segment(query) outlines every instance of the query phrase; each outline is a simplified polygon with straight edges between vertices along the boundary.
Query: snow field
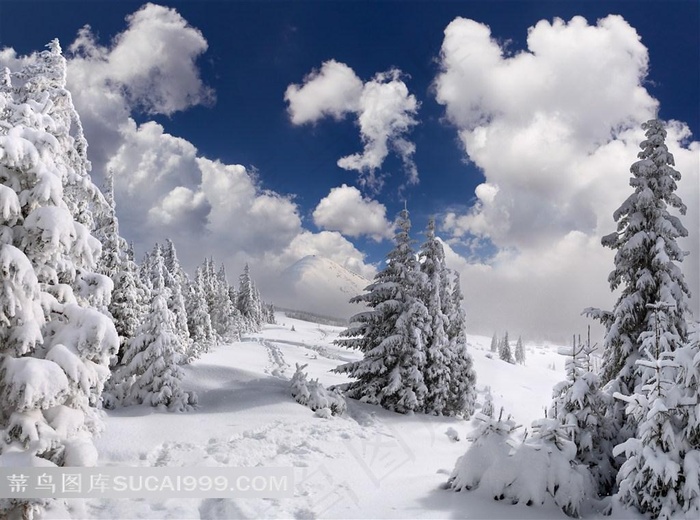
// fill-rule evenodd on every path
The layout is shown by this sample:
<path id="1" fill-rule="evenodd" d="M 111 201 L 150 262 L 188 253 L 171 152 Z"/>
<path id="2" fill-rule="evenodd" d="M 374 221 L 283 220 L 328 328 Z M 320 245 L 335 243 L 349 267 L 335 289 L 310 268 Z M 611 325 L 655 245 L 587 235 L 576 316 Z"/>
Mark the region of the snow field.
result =
<path id="1" fill-rule="evenodd" d="M 473 428 L 471 422 L 453 418 L 397 414 L 350 399 L 345 415 L 328 419 L 317 417 L 311 410 L 294 402 L 288 385 L 296 364 L 307 364 L 308 379 L 318 378 L 325 387 L 349 381 L 344 375 L 328 372 L 340 363 L 360 358 L 361 354 L 331 344 L 341 328 L 290 319 L 280 313 L 277 325 L 268 325 L 263 332 L 246 336 L 242 342 L 220 346 L 185 368 L 184 390 L 198 392 L 199 408 L 189 413 L 168 413 L 146 406 L 134 406 L 107 412 L 105 433 L 96 442 L 102 466 L 240 466 L 295 467 L 295 498 L 275 500 L 245 499 L 91 500 L 86 505 L 88 518 L 141 518 L 146 519 L 185 518 L 221 519 L 236 518 L 565 518 L 557 507 L 531 508 L 500 503 L 478 493 L 456 493 L 443 488 L 457 460 L 469 446 L 464 436 Z M 554 349 L 527 346 L 526 366 L 511 365 L 495 358 L 488 359 L 490 338 L 469 336 L 469 347 L 478 376 L 479 402 L 483 401 L 485 386 L 490 386 L 496 410 L 503 406 L 524 427 L 541 415 L 551 398 L 552 386 L 563 378 L 563 358 Z M 553 361 L 560 370 L 549 369 Z"/>

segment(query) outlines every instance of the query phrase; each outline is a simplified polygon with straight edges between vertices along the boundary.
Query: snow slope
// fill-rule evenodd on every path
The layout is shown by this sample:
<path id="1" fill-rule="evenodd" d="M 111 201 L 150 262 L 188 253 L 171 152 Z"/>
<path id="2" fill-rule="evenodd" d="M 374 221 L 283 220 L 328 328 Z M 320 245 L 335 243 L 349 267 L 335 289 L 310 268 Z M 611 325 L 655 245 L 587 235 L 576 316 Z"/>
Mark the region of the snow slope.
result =
<path id="1" fill-rule="evenodd" d="M 87 518 L 142 519 L 311 518 L 567 518 L 550 503 L 541 508 L 506 505 L 474 492 L 456 493 L 443 488 L 457 458 L 468 448 L 464 436 L 473 426 L 465 420 L 420 415 L 404 416 L 349 399 L 346 415 L 327 419 L 316 417 L 311 410 L 294 402 L 288 385 L 297 363 L 307 364 L 308 375 L 329 386 L 347 381 L 346 377 L 328 372 L 340 363 L 360 356 L 331 344 L 341 329 L 278 316 L 278 325 L 273 325 L 239 343 L 221 346 L 186 368 L 186 390 L 195 390 L 199 396 L 199 409 L 190 413 L 172 414 L 141 406 L 107 412 L 106 430 L 97 443 L 102 465 L 126 466 L 294 466 L 296 489 L 294 498 L 281 500 L 243 499 L 93 500 L 86 503 Z M 526 366 L 515 366 L 489 357 L 490 338 L 472 337 L 468 338 L 478 376 L 479 400 L 483 400 L 484 387 L 489 384 L 496 408 L 502 406 L 524 426 L 540 415 L 549 401 L 552 386 L 563 377 L 563 359 L 548 347 L 528 347 Z M 453 440 L 455 430 L 460 441 Z M 549 368 L 554 361 L 557 371 Z"/>

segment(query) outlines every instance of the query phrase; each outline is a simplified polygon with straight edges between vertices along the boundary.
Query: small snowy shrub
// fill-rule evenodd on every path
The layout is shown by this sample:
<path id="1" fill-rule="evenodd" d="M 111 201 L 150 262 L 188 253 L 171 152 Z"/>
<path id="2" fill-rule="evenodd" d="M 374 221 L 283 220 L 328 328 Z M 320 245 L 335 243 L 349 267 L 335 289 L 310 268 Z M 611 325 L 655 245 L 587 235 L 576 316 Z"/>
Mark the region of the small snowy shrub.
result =
<path id="1" fill-rule="evenodd" d="M 326 409 L 333 415 L 340 415 L 344 413 L 347 407 L 345 400 L 341 393 L 337 389 L 328 390 L 319 383 L 317 379 L 311 380 L 307 380 L 307 374 L 303 371 L 308 365 L 300 365 L 296 363 L 296 371 L 291 381 L 291 393 L 297 402 L 317 412 L 317 416 L 326 418 L 327 414 L 319 411 Z"/>
<path id="2" fill-rule="evenodd" d="M 509 416 L 506 420 L 502 420 L 503 410 L 501 410 L 498 419 L 480 412 L 475 415 L 473 420 L 476 424 L 476 429 L 471 433 L 467 435 L 467 441 L 474 441 L 465 454 L 459 458 L 448 482 L 451 488 L 456 491 L 471 490 L 480 487 L 496 499 L 503 499 L 502 485 L 498 485 L 498 481 L 502 479 L 502 472 L 506 468 L 510 450 L 509 442 L 512 434 L 517 428 L 516 423 Z"/>
<path id="3" fill-rule="evenodd" d="M 475 431 L 467 438 L 474 441 L 464 456 L 459 458 L 448 483 L 456 491 L 478 489 L 497 500 L 510 500 L 513 504 L 542 505 L 550 497 L 569 516 L 578 516 L 582 501 L 593 494 L 595 487 L 593 479 L 585 466 L 575 463 L 576 447 L 568 438 L 558 422 L 550 419 L 541 419 L 533 423 L 534 434 L 520 442 L 513 438 L 513 433 L 517 427 L 512 419 L 496 420 L 479 412 L 474 419 L 480 423 Z"/>

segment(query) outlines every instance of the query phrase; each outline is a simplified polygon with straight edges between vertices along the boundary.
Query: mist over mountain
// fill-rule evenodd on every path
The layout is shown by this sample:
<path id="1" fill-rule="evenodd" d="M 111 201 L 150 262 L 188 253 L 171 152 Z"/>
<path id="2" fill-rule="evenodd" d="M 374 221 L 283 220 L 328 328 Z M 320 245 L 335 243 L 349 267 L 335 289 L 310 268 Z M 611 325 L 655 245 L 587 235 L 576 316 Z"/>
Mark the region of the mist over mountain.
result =
<path id="1" fill-rule="evenodd" d="M 333 261 L 317 255 L 309 255 L 292 264 L 281 272 L 277 281 L 275 294 L 271 299 L 276 306 L 313 313 L 318 315 L 344 319 L 348 319 L 353 315 L 362 310 L 362 305 L 348 303 L 351 298 L 362 293 L 370 281 Z"/>

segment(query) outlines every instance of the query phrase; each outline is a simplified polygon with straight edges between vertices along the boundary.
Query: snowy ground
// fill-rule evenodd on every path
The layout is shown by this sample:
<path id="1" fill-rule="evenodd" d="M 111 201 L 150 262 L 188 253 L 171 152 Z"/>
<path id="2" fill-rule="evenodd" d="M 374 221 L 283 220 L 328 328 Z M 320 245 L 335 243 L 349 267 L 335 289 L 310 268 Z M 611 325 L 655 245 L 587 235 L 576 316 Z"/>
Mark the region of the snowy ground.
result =
<path id="1" fill-rule="evenodd" d="M 247 499 L 90 500 L 85 507 L 88 518 L 142 519 L 317 518 L 567 518 L 552 504 L 537 508 L 499 503 L 476 492 L 456 493 L 443 488 L 457 458 L 464 453 L 468 445 L 464 438 L 472 423 L 450 418 L 400 415 L 350 400 L 345 416 L 324 419 L 292 400 L 288 384 L 297 363 L 306 364 L 310 379 L 317 377 L 325 386 L 344 382 L 347 378 L 328 372 L 340 363 L 360 355 L 332 345 L 332 341 L 342 329 L 291 319 L 279 314 L 277 323 L 237 344 L 221 346 L 186 368 L 186 389 L 198 392 L 199 408 L 191 413 L 173 414 L 146 407 L 134 407 L 108 412 L 105 432 L 97 442 L 103 466 L 294 466 L 296 487 L 294 498 L 277 500 Z M 496 409 L 502 406 L 525 426 L 541 415 L 550 400 L 552 386 L 564 377 L 564 360 L 553 347 L 527 347 L 526 366 L 515 366 L 489 357 L 490 338 L 471 336 L 469 342 L 477 373 L 481 402 L 485 386 L 490 385 Z M 450 431 L 455 430 L 461 440 L 451 440 Z"/>

